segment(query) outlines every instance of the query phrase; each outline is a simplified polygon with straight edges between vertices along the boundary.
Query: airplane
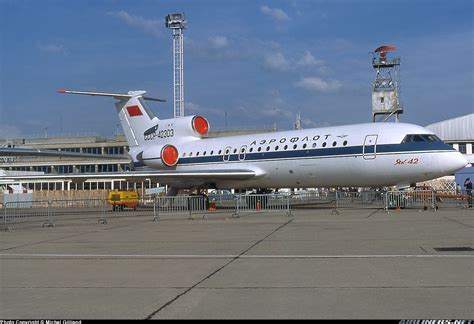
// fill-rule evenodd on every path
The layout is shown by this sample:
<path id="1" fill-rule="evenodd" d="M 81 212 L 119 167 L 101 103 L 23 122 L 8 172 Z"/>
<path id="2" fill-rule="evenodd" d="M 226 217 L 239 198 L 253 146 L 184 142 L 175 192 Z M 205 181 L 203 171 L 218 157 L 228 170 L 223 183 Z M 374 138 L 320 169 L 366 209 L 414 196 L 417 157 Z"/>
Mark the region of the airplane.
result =
<path id="1" fill-rule="evenodd" d="M 465 167 L 468 162 L 458 151 L 446 144 L 428 129 L 416 125 L 404 123 L 370 123 L 256 134 L 209 138 L 204 137 L 209 133 L 209 123 L 206 118 L 198 115 L 167 119 L 159 119 L 148 106 L 145 100 L 163 101 L 145 96 L 146 91 L 130 91 L 126 94 L 64 90 L 58 90 L 57 93 L 111 97 L 116 100 L 115 107 L 129 146 L 129 153 L 135 170 L 119 176 L 126 178 L 155 178 L 170 187 L 169 195 L 177 194 L 180 189 L 229 189 L 319 187 L 389 187 L 406 188 L 413 184 L 451 174 Z M 103 179 L 117 177 L 115 173 L 92 174 L 42 175 L 41 179 Z M 19 177 L 10 177 L 12 181 Z"/>

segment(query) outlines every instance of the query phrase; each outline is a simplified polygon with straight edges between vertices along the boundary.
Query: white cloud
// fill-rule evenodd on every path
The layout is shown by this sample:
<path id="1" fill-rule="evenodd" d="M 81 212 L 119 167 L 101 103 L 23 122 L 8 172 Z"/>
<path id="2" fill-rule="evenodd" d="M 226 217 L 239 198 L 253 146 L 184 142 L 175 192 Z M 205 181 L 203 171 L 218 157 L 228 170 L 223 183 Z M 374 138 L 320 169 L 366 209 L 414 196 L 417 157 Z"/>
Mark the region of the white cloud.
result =
<path id="1" fill-rule="evenodd" d="M 219 49 L 227 47 L 229 45 L 229 41 L 227 37 L 223 36 L 212 36 L 214 37 L 209 37 L 208 40 L 211 47 L 215 49 Z"/>
<path id="2" fill-rule="evenodd" d="M 296 65 L 300 67 L 310 67 L 321 66 L 324 62 L 324 61 L 317 59 L 308 51 L 306 51 L 304 55 L 297 61 Z"/>
<path id="3" fill-rule="evenodd" d="M 132 15 L 123 10 L 116 12 L 108 12 L 107 14 L 111 16 L 115 17 L 123 21 L 130 26 L 138 28 L 154 36 L 158 37 L 162 37 L 163 33 L 162 28 L 164 28 L 164 23 L 163 19 L 159 20 L 153 19 L 147 19 L 140 16 Z"/>
<path id="4" fill-rule="evenodd" d="M 211 116 L 222 116 L 226 115 L 224 109 L 214 108 L 204 107 L 198 104 L 189 101 L 185 103 L 185 110 L 191 112 L 189 113 L 197 114 L 201 114 Z"/>
<path id="5" fill-rule="evenodd" d="M 340 82 L 336 80 L 329 80 L 327 81 L 322 79 L 318 77 L 306 77 L 304 78 L 303 78 L 299 81 L 295 83 L 295 86 L 306 90 L 313 91 L 324 92 L 328 92 L 337 90 L 342 86 Z"/>
<path id="6" fill-rule="evenodd" d="M 290 66 L 290 63 L 282 53 L 278 52 L 279 53 L 270 53 L 265 55 L 264 58 L 264 66 L 272 70 L 279 71 L 285 71 L 289 70 Z"/>
<path id="7" fill-rule="evenodd" d="M 65 48 L 63 45 L 59 44 L 39 44 L 38 47 L 40 51 L 48 53 L 65 53 Z"/>
<path id="8" fill-rule="evenodd" d="M 267 6 L 261 6 L 260 9 L 262 13 L 268 16 L 274 20 L 278 22 L 285 22 L 290 20 L 290 18 L 287 13 L 282 10 L 283 9 L 275 8 L 271 8 Z"/>

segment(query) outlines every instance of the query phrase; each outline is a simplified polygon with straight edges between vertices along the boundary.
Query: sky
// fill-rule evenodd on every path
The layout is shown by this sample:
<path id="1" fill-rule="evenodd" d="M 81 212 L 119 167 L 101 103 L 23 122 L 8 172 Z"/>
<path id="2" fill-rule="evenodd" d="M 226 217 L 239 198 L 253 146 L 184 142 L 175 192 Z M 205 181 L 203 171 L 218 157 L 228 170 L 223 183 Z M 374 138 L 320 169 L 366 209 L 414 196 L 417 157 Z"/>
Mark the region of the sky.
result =
<path id="1" fill-rule="evenodd" d="M 60 89 L 113 92 L 126 92 L 130 90 L 146 90 L 149 96 L 166 99 L 167 103 L 150 103 L 151 108 L 159 118 L 173 118 L 172 33 L 165 26 L 165 16 L 170 13 L 183 12 L 188 23 L 184 35 L 184 80 L 185 115 L 199 114 L 208 118 L 212 130 L 269 128 L 275 126 L 280 130 L 292 129 L 298 112 L 301 116 L 303 128 L 371 122 L 371 89 L 375 74 L 371 64 L 372 52 L 381 45 L 391 45 L 399 48 L 388 55 L 401 58 L 400 95 L 404 110 L 401 121 L 421 125 L 425 125 L 474 112 L 474 7 L 472 0 L 409 0 L 387 1 L 352 0 L 159 0 L 83 0 L 79 1 L 51 0 L 0 0 L 0 138 L 95 134 L 109 137 L 117 133 L 118 119 L 111 98 L 64 95 L 55 92 Z"/>

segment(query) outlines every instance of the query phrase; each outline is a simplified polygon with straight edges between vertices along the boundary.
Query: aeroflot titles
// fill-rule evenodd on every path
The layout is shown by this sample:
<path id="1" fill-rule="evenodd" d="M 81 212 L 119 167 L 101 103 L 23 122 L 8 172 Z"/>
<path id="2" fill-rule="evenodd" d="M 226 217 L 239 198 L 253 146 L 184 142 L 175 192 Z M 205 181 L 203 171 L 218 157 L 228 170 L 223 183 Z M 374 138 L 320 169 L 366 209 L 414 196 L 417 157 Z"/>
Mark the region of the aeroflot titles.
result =
<path id="1" fill-rule="evenodd" d="M 281 145 L 287 141 L 292 143 L 310 141 L 310 136 L 306 136 L 300 140 L 300 137 L 296 137 L 286 138 L 287 137 L 282 138 L 278 141 Z M 249 146 L 256 145 L 260 145 L 276 143 L 277 139 L 274 138 L 269 140 L 264 139 L 260 140 L 257 144 L 257 140 L 255 140 L 249 144 L 251 145 Z M 329 140 L 327 139 L 333 135 L 331 134 L 321 135 L 316 135 L 312 137 L 312 141 L 317 141 L 323 137 L 324 137 L 324 140 Z M 345 138 L 349 135 L 337 135 L 337 137 L 341 138 Z"/>

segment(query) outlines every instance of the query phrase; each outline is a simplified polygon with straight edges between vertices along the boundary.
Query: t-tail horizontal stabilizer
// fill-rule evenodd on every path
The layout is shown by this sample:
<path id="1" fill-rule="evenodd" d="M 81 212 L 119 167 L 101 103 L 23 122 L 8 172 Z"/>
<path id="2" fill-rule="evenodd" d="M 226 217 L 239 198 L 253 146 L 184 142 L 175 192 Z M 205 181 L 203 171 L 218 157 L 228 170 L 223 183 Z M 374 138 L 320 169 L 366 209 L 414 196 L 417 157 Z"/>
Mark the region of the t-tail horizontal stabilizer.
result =
<path id="1" fill-rule="evenodd" d="M 143 95 L 147 92 L 145 91 L 130 91 L 126 94 L 109 93 L 101 92 L 90 92 L 84 91 L 62 90 L 57 90 L 58 93 L 71 94 L 87 95 L 96 96 L 101 96 L 112 97 L 119 100 L 124 99 L 129 99 L 135 97 L 141 96 L 142 98 L 146 100 L 162 102 L 166 102 L 166 100 L 144 96 Z"/>

